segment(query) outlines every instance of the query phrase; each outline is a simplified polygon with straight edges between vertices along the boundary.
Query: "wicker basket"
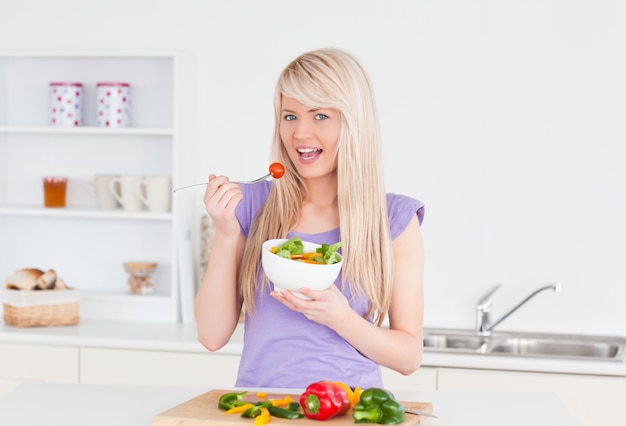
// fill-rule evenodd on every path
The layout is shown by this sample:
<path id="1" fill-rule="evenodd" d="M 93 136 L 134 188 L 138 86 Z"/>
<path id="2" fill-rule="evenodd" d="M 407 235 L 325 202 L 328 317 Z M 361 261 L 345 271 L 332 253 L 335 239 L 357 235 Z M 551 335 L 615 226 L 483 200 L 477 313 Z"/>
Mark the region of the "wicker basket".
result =
<path id="1" fill-rule="evenodd" d="M 5 323 L 12 326 L 23 327 L 53 326 L 74 325 L 79 323 L 79 306 L 78 295 L 75 290 L 51 290 L 29 291 L 4 289 L 2 294 L 4 317 Z"/>

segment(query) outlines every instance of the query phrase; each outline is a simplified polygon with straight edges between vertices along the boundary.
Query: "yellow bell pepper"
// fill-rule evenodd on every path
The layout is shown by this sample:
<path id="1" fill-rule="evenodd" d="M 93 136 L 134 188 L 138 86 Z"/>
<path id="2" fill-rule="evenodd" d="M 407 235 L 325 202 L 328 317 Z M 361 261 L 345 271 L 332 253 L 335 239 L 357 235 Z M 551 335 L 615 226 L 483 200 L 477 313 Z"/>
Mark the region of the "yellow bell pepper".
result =
<path id="1" fill-rule="evenodd" d="M 292 397 L 288 395 L 285 395 L 283 399 L 272 399 L 270 400 L 273 406 L 280 407 L 286 406 L 290 403 L 294 401 Z"/>
<path id="2" fill-rule="evenodd" d="M 362 393 L 362 388 L 358 386 L 354 389 L 353 396 L 353 400 L 352 398 L 353 403 L 353 407 L 360 402 L 361 395 Z"/>
<path id="3" fill-rule="evenodd" d="M 253 405 L 255 404 L 249 403 L 238 406 L 235 406 L 226 411 L 225 414 L 239 414 L 244 412 L 248 409 L 255 406 Z"/>
<path id="4" fill-rule="evenodd" d="M 271 421 L 271 417 L 268 409 L 266 408 L 261 408 L 261 414 L 254 418 L 254 426 L 261 426 L 266 424 L 270 422 Z"/>

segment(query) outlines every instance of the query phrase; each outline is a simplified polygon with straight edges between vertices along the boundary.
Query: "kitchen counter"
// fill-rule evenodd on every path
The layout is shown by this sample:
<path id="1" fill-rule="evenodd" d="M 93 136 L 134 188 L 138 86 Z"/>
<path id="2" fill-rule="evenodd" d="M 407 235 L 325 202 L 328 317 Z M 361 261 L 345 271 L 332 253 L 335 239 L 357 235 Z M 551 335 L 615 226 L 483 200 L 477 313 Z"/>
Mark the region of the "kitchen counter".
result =
<path id="1" fill-rule="evenodd" d="M 34 344 L 45 344 L 67 346 L 127 349 L 200 353 L 208 352 L 197 340 L 195 324 L 178 324 L 82 320 L 77 326 L 57 327 L 19 328 L 4 325 L 0 326 L 0 342 Z M 505 355 L 453 354 L 425 351 L 422 366 L 461 368 L 470 368 L 563 373 L 604 375 L 626 377 L 626 362 L 535 358 Z M 243 347 L 243 325 L 239 325 L 229 343 L 215 353 L 240 355 Z"/>
<path id="2" fill-rule="evenodd" d="M 40 383 L 24 383 L 0 401 L 0 425 L 33 426 L 39 425 L 52 426 L 150 426 L 153 416 L 210 390 L 210 388 L 115 385 L 100 385 Z M 440 426 L 476 425 L 485 426 L 526 426 L 530 425 L 571 426 L 579 424 L 554 393 L 462 392 L 437 392 L 395 392 L 397 398 L 401 400 L 431 402 L 438 417 L 426 420 L 425 425 Z M 271 390 L 278 392 L 289 392 L 286 390 Z M 290 393 L 300 392 L 291 389 Z"/>

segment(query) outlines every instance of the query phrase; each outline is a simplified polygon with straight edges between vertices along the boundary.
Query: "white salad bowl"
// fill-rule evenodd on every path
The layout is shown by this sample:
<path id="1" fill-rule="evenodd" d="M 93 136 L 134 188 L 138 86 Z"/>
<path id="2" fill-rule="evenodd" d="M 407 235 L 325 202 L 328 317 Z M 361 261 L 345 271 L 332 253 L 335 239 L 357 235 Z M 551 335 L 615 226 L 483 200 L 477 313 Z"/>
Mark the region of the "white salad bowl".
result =
<path id="1" fill-rule="evenodd" d="M 315 290 L 322 290 L 326 289 L 332 285 L 338 276 L 341 270 L 343 262 L 343 257 L 339 254 L 341 261 L 331 264 L 312 264 L 284 258 L 271 252 L 272 247 L 279 247 L 288 239 L 274 239 L 263 242 L 261 258 L 263 269 L 270 282 L 273 284 L 275 290 L 280 293 L 280 289 L 286 289 L 291 291 L 295 295 L 303 299 L 308 300 L 309 298 L 298 291 L 305 287 Z M 303 240 L 304 253 L 313 252 L 322 245 L 309 242 Z"/>

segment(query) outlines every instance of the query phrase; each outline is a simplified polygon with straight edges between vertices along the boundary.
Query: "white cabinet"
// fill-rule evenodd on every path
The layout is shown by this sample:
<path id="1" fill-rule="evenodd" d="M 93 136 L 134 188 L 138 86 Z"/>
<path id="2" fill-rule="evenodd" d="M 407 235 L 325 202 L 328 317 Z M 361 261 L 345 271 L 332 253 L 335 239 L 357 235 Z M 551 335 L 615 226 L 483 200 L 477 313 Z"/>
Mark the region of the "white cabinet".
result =
<path id="1" fill-rule="evenodd" d="M 386 389 L 398 390 L 399 391 L 434 391 L 437 387 L 437 368 L 421 367 L 415 372 L 409 376 L 405 376 L 395 371 L 385 367 L 382 367 L 383 382 Z"/>
<path id="2" fill-rule="evenodd" d="M 171 212 L 159 213 L 117 210 L 99 210 L 85 188 L 95 174 L 142 175 L 171 175 L 173 187 L 190 183 L 193 175 L 190 165 L 193 130 L 191 112 L 193 101 L 191 86 L 192 76 L 189 56 L 179 53 L 11 53 L 0 53 L 0 236 L 0 280 L 19 269 L 27 267 L 52 268 L 71 286 L 81 291 L 80 312 L 82 318 L 174 322 L 180 319 L 180 294 L 190 298 L 194 291 L 193 278 L 179 285 L 178 250 L 189 243 L 189 231 L 193 225 L 191 209 L 194 204 L 187 194 L 173 196 Z M 101 81 L 130 82 L 132 102 L 132 127 L 120 128 L 96 127 L 96 84 Z M 49 127 L 49 83 L 60 82 L 81 82 L 83 86 L 84 125 L 80 127 Z M 149 261 L 158 263 L 153 294 L 129 295 L 128 278 L 123 268 L 124 261 Z M 45 174 L 68 176 L 67 208 L 43 208 L 42 178 Z"/>
<path id="3" fill-rule="evenodd" d="M 81 355 L 80 366 L 81 383 L 96 384 L 126 384 L 211 387 L 216 388 L 229 388 L 235 385 L 240 356 L 215 353 L 206 354 L 158 351 L 128 350 L 89 348 L 83 348 L 79 351 Z"/>
<path id="4" fill-rule="evenodd" d="M 81 383 L 98 384 L 126 384 L 192 386 L 234 387 L 240 359 L 240 355 L 213 353 L 194 353 L 96 348 L 80 348 L 80 371 Z M 382 367 L 385 388 L 404 391 L 436 391 L 436 369 L 423 367 L 411 375 L 404 376 L 392 370 Z"/>
<path id="5" fill-rule="evenodd" d="M 449 391 L 488 391 L 493 392 L 504 391 L 527 392 L 554 392 L 559 396 L 568 408 L 579 420 L 581 426 L 603 425 L 616 426 L 624 424 L 623 408 L 626 403 L 626 377 L 619 377 L 542 373 L 497 371 L 489 370 L 439 369 L 437 377 L 438 383 L 438 390 Z"/>
<path id="6" fill-rule="evenodd" d="M 0 398 L 19 384 L 26 381 L 44 381 L 62 383 L 79 383 L 78 348 L 57 346 L 0 343 Z"/>

